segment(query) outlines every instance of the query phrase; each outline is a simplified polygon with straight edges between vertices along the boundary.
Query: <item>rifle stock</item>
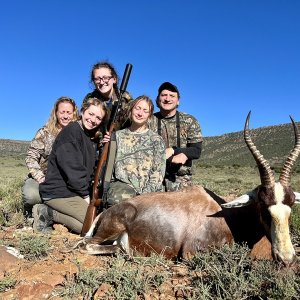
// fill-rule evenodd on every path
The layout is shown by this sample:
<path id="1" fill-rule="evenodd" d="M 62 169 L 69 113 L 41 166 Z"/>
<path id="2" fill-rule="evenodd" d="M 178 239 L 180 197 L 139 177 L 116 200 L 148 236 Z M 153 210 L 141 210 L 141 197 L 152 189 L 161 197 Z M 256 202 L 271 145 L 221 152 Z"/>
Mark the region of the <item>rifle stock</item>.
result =
<path id="1" fill-rule="evenodd" d="M 100 187 L 102 183 L 102 179 L 104 175 L 106 164 L 108 157 L 109 147 L 109 143 L 105 143 L 100 156 L 95 173 L 92 192 L 92 197 L 90 202 L 88 206 L 86 214 L 81 233 L 81 236 L 85 236 L 89 230 L 93 222 L 96 217 L 97 212 L 97 208 L 101 205 L 102 201 L 100 193 L 99 194 Z M 117 102 L 116 106 L 112 108 L 109 124 L 109 128 L 108 132 L 111 137 L 114 130 L 115 131 L 117 114 L 122 100 L 122 96 L 126 89 L 132 68 L 132 64 L 127 64 L 125 69 L 120 88 L 120 92 L 118 91 L 118 87 L 114 84 L 114 90 L 117 96 Z"/>

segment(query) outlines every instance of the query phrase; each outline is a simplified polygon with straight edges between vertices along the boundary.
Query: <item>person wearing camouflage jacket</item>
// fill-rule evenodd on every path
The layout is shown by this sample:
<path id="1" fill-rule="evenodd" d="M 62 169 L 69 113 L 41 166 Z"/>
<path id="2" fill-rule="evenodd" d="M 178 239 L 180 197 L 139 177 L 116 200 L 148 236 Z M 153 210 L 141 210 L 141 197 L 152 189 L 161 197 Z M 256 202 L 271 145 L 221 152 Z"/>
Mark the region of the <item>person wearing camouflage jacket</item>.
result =
<path id="1" fill-rule="evenodd" d="M 159 112 L 155 113 L 151 123 L 151 129 L 157 132 L 162 136 L 166 146 L 166 156 L 167 160 L 166 165 L 166 172 L 164 180 L 165 191 L 175 191 L 187 186 L 192 185 L 192 161 L 199 158 L 201 154 L 202 142 L 203 140 L 200 126 L 197 120 L 193 116 L 186 113 L 180 112 L 177 110 L 180 96 L 178 88 L 170 82 L 165 82 L 159 87 L 156 102 L 160 110 Z"/>
<path id="2" fill-rule="evenodd" d="M 132 197 L 145 193 L 163 191 L 163 186 L 162 184 L 165 172 L 165 145 L 163 140 L 159 135 L 148 128 L 148 122 L 153 112 L 154 107 L 150 98 L 146 96 L 140 96 L 131 103 L 129 110 L 129 118 L 131 122 L 130 127 L 116 132 L 116 142 L 117 148 L 112 181 L 108 193 L 107 202 L 109 207 L 110 206 Z"/>
<path id="3" fill-rule="evenodd" d="M 24 216 L 31 217 L 33 205 L 41 202 L 39 191 L 39 184 L 44 181 L 48 163 L 48 159 L 55 139 L 60 130 L 72 121 L 77 120 L 78 114 L 77 107 L 73 99 L 66 97 L 59 97 L 55 103 L 52 110 L 48 121 L 45 126 L 38 130 L 35 136 L 29 146 L 25 160 L 26 165 L 29 171 L 28 177 L 25 181 L 22 191 L 23 204 L 24 208 Z"/>
<path id="4" fill-rule="evenodd" d="M 90 98 L 96 98 L 104 102 L 107 108 L 108 114 L 106 119 L 109 120 L 110 113 L 113 105 L 118 99 L 113 87 L 113 85 L 118 83 L 118 76 L 115 69 L 111 63 L 105 62 L 99 62 L 92 66 L 90 77 L 90 82 L 94 85 L 95 89 L 84 97 L 83 102 Z M 126 116 L 127 112 L 128 103 L 133 100 L 131 96 L 128 92 L 123 93 L 117 119 L 117 125 L 116 129 L 124 128 L 128 125 Z M 107 123 L 103 123 L 101 127 L 102 135 L 106 130 Z"/>

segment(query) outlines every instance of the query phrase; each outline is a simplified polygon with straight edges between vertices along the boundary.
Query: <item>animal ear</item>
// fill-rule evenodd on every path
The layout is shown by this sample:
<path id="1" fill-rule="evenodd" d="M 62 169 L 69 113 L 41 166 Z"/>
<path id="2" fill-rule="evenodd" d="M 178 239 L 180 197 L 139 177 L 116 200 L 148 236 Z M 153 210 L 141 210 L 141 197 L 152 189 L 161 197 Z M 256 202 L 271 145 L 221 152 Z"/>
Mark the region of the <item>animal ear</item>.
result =
<path id="1" fill-rule="evenodd" d="M 295 202 L 296 204 L 300 204 L 300 193 L 296 192 L 294 192 L 295 198 Z"/>
<path id="2" fill-rule="evenodd" d="M 242 207 L 250 205 L 250 204 L 256 199 L 251 196 L 253 196 L 252 193 L 248 193 L 250 194 L 245 194 L 235 199 L 230 202 L 223 204 L 220 205 L 225 208 Z"/>

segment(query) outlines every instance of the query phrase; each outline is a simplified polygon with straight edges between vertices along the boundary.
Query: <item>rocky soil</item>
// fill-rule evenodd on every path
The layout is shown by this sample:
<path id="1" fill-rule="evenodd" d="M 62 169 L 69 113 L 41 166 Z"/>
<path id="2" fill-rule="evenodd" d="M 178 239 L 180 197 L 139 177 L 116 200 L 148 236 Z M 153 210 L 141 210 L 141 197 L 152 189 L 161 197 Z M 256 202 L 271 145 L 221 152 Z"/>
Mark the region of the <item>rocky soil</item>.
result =
<path id="1" fill-rule="evenodd" d="M 69 233 L 67 229 L 60 225 L 55 225 L 55 229 L 51 235 L 49 235 L 51 248 L 47 256 L 36 260 L 30 260 L 15 256 L 17 253 L 11 254 L 12 250 L 18 249 L 18 235 L 23 233 L 34 234 L 31 227 L 19 229 L 13 227 L 5 228 L 0 228 L 0 240 L 4 245 L 14 245 L 10 250 L 4 246 L 0 246 L 0 280 L 3 280 L 8 275 L 16 280 L 16 285 L 11 289 L 0 292 L 0 299 L 20 299 L 24 300 L 35 299 L 63 299 L 54 292 L 59 287 L 63 287 L 65 283 L 77 273 L 79 272 L 78 261 L 81 268 L 94 268 L 107 270 L 110 266 L 111 261 L 115 257 L 103 256 L 91 256 L 81 253 L 78 249 L 68 253 L 62 252 L 70 247 L 80 240 L 80 236 Z M 188 280 L 188 270 L 183 266 L 174 264 L 171 268 L 172 273 L 171 280 L 163 284 L 162 288 L 159 292 L 153 291 L 149 294 L 144 294 L 140 299 L 182 299 L 179 292 L 174 289 L 178 284 L 185 285 Z M 92 299 L 106 299 L 107 291 L 113 287 L 107 284 L 101 284 Z M 87 299 L 78 294 L 78 299 Z"/>

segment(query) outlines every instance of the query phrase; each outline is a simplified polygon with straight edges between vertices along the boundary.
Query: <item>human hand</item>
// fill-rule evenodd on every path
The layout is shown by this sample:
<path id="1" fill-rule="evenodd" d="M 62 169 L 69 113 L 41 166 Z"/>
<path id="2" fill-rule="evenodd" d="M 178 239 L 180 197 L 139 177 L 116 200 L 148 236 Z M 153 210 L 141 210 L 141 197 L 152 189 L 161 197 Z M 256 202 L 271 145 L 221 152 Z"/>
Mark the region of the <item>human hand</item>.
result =
<path id="1" fill-rule="evenodd" d="M 174 149 L 172 148 L 166 148 L 166 159 L 167 159 L 173 155 L 174 155 Z"/>
<path id="2" fill-rule="evenodd" d="M 172 163 L 179 164 L 185 164 L 188 159 L 186 155 L 184 153 L 180 153 L 178 154 L 174 156 L 173 155 L 172 162 Z"/>
<path id="3" fill-rule="evenodd" d="M 110 136 L 109 132 L 106 132 L 102 140 L 102 144 L 104 144 L 110 141 Z"/>
<path id="4" fill-rule="evenodd" d="M 36 181 L 40 184 L 44 182 L 45 181 L 45 177 L 42 177 L 40 178 Z"/>

